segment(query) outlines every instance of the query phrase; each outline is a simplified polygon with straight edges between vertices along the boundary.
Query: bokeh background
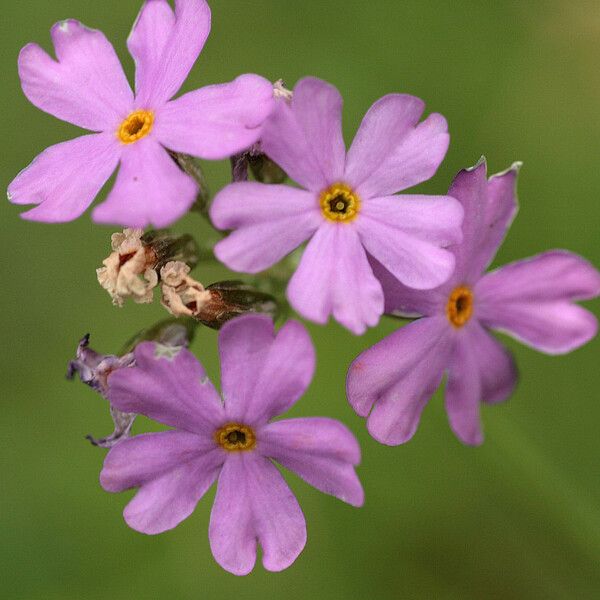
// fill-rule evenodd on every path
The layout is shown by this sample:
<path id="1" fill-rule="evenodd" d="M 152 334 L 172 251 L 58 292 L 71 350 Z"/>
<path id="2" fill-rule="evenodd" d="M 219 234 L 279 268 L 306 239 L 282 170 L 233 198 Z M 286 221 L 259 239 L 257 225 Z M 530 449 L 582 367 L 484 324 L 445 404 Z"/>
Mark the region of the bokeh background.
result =
<path id="1" fill-rule="evenodd" d="M 523 379 L 509 403 L 482 409 L 487 441 L 480 449 L 462 447 L 449 430 L 439 394 L 429 404 L 415 439 L 403 447 L 389 448 L 376 444 L 346 403 L 343 386 L 347 365 L 359 352 L 399 326 L 389 319 L 360 339 L 335 326 L 310 326 L 319 356 L 316 380 L 292 414 L 335 416 L 349 425 L 361 440 L 364 458 L 359 472 L 368 497 L 360 511 L 317 492 L 291 474 L 288 478 L 305 511 L 309 533 L 307 548 L 292 567 L 279 575 L 265 572 L 259 562 L 251 576 L 239 579 L 221 570 L 211 557 L 206 533 L 214 489 L 203 499 L 193 516 L 175 530 L 155 538 L 127 529 L 120 515 L 129 495 L 107 495 L 97 483 L 104 452 L 87 444 L 83 434 L 109 434 L 112 426 L 105 401 L 81 384 L 66 382 L 63 373 L 81 335 L 90 331 L 95 348 L 114 353 L 131 334 L 165 315 L 160 305 L 114 307 L 96 282 L 94 270 L 108 253 L 110 228 L 93 225 L 88 215 L 65 226 L 28 223 L 19 218 L 20 208 L 0 203 L 1 334 L 0 355 L 0 596 L 17 600 L 168 598 L 277 598 L 544 599 L 600 597 L 599 348 L 599 339 L 566 357 L 547 357 L 507 340 L 517 357 Z M 518 160 L 525 162 L 520 177 L 521 211 L 496 261 L 500 264 L 554 247 L 568 247 L 600 265 L 600 171 L 598 160 L 600 85 L 600 3 L 574 0 L 476 0 L 401 2 L 394 0 L 257 0 L 212 0 L 214 30 L 184 89 L 231 79 L 243 72 L 258 72 L 274 80 L 283 77 L 290 86 L 309 73 L 336 83 L 345 98 L 345 129 L 349 142 L 365 110 L 379 97 L 392 91 L 416 94 L 448 118 L 452 137 L 450 152 L 438 175 L 421 189 L 443 194 L 456 172 L 486 154 L 493 173 Z M 132 65 L 124 44 L 141 0 L 29 0 L 3 3 L 0 25 L 2 187 L 44 147 L 78 135 L 77 129 L 31 107 L 20 90 L 16 67 L 18 49 L 33 39 L 50 49 L 49 28 L 55 20 L 73 17 L 106 32 L 132 75 Z M 218 377 L 215 333 L 203 329 L 192 347 L 213 376 Z M 227 163 L 207 165 L 211 187 L 215 191 L 228 180 Z M 175 227 L 202 237 L 207 231 L 200 217 L 193 215 Z M 226 272 L 212 265 L 195 270 L 205 284 L 225 276 Z M 140 420 L 137 432 L 150 426 Z"/>

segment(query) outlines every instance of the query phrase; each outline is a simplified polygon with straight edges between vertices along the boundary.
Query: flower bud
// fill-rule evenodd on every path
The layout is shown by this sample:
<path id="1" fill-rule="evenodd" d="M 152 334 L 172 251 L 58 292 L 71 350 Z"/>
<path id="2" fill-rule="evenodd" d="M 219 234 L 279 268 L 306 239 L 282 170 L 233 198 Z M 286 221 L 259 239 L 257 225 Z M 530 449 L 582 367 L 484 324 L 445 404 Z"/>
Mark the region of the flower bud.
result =
<path id="1" fill-rule="evenodd" d="M 211 294 L 210 302 L 204 305 L 202 311 L 195 317 L 203 324 L 214 329 L 218 329 L 226 322 L 242 314 L 249 312 L 256 312 L 271 315 L 275 320 L 278 312 L 278 305 L 274 297 L 240 281 L 225 281 L 212 284 L 206 288 Z"/>
<path id="2" fill-rule="evenodd" d="M 259 142 L 249 149 L 230 158 L 232 177 L 233 182 L 247 181 L 249 167 L 255 179 L 259 182 L 267 184 L 278 184 L 282 183 L 287 179 L 287 175 L 284 170 L 261 151 Z"/>
<path id="3" fill-rule="evenodd" d="M 196 200 L 190 209 L 208 218 L 208 211 L 210 196 L 210 192 L 208 186 L 201 164 L 200 159 L 190 155 L 169 151 L 169 153 L 180 169 L 194 180 L 198 187 L 198 192 Z"/>
<path id="4" fill-rule="evenodd" d="M 144 341 L 156 341 L 163 345 L 175 347 L 188 347 L 193 340 L 197 326 L 197 322 L 192 319 L 167 318 L 158 322 L 150 327 L 140 331 L 125 343 L 123 353 L 132 352 L 138 344 Z"/>
<path id="5" fill-rule="evenodd" d="M 282 184 L 287 178 L 287 174 L 281 167 L 266 155 L 262 153 L 254 156 L 250 155 L 248 159 L 249 166 L 252 173 L 256 180 L 262 183 L 269 184 Z"/>
<path id="6" fill-rule="evenodd" d="M 186 234 L 179 236 L 175 236 L 168 230 L 152 230 L 142 236 L 142 243 L 148 248 L 150 248 L 156 257 L 154 268 L 157 272 L 167 263 L 173 261 L 180 261 L 187 264 L 192 268 L 198 264 L 200 257 L 200 251 L 198 245 L 192 236 Z"/>
<path id="7" fill-rule="evenodd" d="M 248 162 L 249 150 L 232 156 L 230 157 L 231 169 L 232 182 L 236 183 L 239 182 L 243 182 L 248 180 Z"/>
<path id="8" fill-rule="evenodd" d="M 268 294 L 259 291 L 241 282 L 223 282 L 212 284 L 206 288 L 200 283 L 189 276 L 190 268 L 181 262 L 170 262 L 161 269 L 162 303 L 169 312 L 177 317 L 189 317 L 213 329 L 218 329 L 227 321 L 246 312 L 260 312 L 274 315 L 277 311 L 277 304 L 274 298 Z"/>

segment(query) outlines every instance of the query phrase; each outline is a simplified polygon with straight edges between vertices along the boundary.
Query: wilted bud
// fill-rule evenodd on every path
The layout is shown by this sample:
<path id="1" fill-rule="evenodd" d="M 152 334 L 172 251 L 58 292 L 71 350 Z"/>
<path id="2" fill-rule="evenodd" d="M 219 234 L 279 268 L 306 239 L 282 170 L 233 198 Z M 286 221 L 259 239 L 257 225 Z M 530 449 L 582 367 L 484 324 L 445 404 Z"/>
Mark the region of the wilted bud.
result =
<path id="1" fill-rule="evenodd" d="M 105 396 L 108 389 L 107 382 L 107 378 L 110 373 L 118 369 L 130 366 L 133 362 L 133 355 L 129 353 L 121 357 L 113 355 L 104 355 L 97 352 L 89 347 L 89 341 L 90 335 L 86 334 L 79 342 L 76 354 L 76 359 L 69 362 L 67 378 L 72 380 L 77 373 L 81 381 Z"/>
<path id="2" fill-rule="evenodd" d="M 224 282 L 212 284 L 206 288 L 200 283 L 189 276 L 190 268 L 183 263 L 171 262 L 161 269 L 162 303 L 169 312 L 177 317 L 189 317 L 211 328 L 218 329 L 227 321 L 246 312 L 260 312 L 274 315 L 277 309 L 277 305 L 273 297 L 257 290 L 241 282 Z"/>
<path id="3" fill-rule="evenodd" d="M 89 347 L 89 333 L 79 343 L 75 360 L 71 361 L 68 366 L 67 378 L 72 380 L 77 373 L 81 381 L 95 390 L 107 399 L 108 387 L 108 376 L 116 370 L 134 365 L 134 357 L 132 352 L 120 357 L 113 355 L 101 355 Z M 102 447 L 110 448 L 119 441 L 128 437 L 136 415 L 131 413 L 124 413 L 111 406 L 110 410 L 114 425 L 114 430 L 112 434 L 103 438 L 97 439 L 89 435 L 85 436 L 92 444 Z"/>
<path id="4" fill-rule="evenodd" d="M 128 296 L 138 303 L 151 303 L 153 299 L 153 290 L 158 283 L 158 271 L 161 266 L 172 260 L 182 260 L 194 265 L 198 262 L 199 249 L 190 235 L 174 236 L 165 230 L 153 231 L 144 234 L 142 229 L 126 229 L 121 233 L 114 233 L 111 238 L 113 252 L 103 262 L 104 267 L 97 269 L 98 280 L 102 287 L 108 291 L 115 305 L 122 306 Z"/>
<path id="5" fill-rule="evenodd" d="M 78 374 L 81 381 L 95 390 L 103 397 L 108 400 L 109 383 L 109 375 L 119 369 L 135 366 L 134 348 L 142 341 L 156 341 L 166 347 L 175 348 L 188 346 L 192 338 L 195 327 L 168 318 L 150 328 L 139 333 L 127 343 L 127 351 L 121 356 L 100 354 L 89 347 L 89 334 L 83 337 L 78 346 L 75 360 L 69 362 L 67 374 L 67 378 L 71 380 Z M 85 436 L 93 445 L 110 448 L 120 441 L 128 437 L 134 421 L 137 415 L 133 413 L 124 413 L 110 405 L 110 413 L 114 423 L 114 432 L 106 437 L 97 439 L 90 435 Z"/>

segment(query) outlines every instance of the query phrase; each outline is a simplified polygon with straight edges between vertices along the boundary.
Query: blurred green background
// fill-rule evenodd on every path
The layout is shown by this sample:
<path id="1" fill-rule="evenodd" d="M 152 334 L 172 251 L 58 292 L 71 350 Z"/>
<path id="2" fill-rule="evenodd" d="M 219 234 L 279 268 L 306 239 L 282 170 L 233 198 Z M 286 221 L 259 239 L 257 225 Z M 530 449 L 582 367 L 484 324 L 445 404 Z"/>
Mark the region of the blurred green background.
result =
<path id="1" fill-rule="evenodd" d="M 294 476 L 288 478 L 305 511 L 309 533 L 307 548 L 292 567 L 279 575 L 265 572 L 260 563 L 249 577 L 239 579 L 221 570 L 211 557 L 206 533 L 214 489 L 201 502 L 193 516 L 174 531 L 152 538 L 127 529 L 120 515 L 129 495 L 105 494 L 97 480 L 105 452 L 89 445 L 82 436 L 109 434 L 112 426 L 105 401 L 81 384 L 65 382 L 64 371 L 82 333 L 91 332 L 94 348 L 114 353 L 131 334 L 165 315 L 160 305 L 114 307 L 96 282 L 94 270 L 108 253 L 110 228 L 93 225 L 88 214 L 72 224 L 46 225 L 21 221 L 18 207 L 0 204 L 0 233 L 2 284 L 0 389 L 1 393 L 0 596 L 13 599 L 266 598 L 554 599 L 600 597 L 600 472 L 599 340 L 564 358 L 546 357 L 508 340 L 518 359 L 523 379 L 514 397 L 505 405 L 483 408 L 487 442 L 479 449 L 463 447 L 449 431 L 439 393 L 425 412 L 417 436 L 404 447 L 388 448 L 373 442 L 344 399 L 346 366 L 358 353 L 398 326 L 389 319 L 360 339 L 335 326 L 310 326 L 319 356 L 316 378 L 292 415 L 325 415 L 343 419 L 361 439 L 364 459 L 359 471 L 367 494 L 366 506 L 358 511 L 310 488 Z M 416 94 L 448 118 L 452 137 L 450 152 L 438 175 L 421 189 L 443 194 L 455 172 L 486 154 L 492 173 L 524 160 L 520 181 L 521 212 L 498 259 L 499 264 L 555 247 L 568 247 L 600 265 L 600 171 L 598 164 L 600 85 L 600 3 L 580 1 L 486 1 L 310 0 L 212 0 L 214 30 L 184 89 L 229 80 L 243 72 L 258 72 L 274 80 L 282 76 L 290 86 L 309 73 L 334 82 L 344 95 L 347 142 L 372 102 L 390 91 Z M 16 67 L 18 50 L 34 40 L 50 49 L 49 29 L 54 21 L 72 16 L 106 32 L 132 75 L 124 42 L 141 3 L 134 0 L 32 0 L 4 3 L 0 26 L 2 83 L 0 124 L 4 149 L 0 169 L 3 187 L 46 146 L 78 135 L 77 129 L 37 110 L 21 94 Z M 203 329 L 192 348 L 217 378 L 216 334 Z M 228 164 L 220 163 L 206 168 L 213 191 L 227 182 Z M 176 229 L 203 236 L 206 231 L 199 216 L 188 216 Z M 205 284 L 227 274 L 213 266 L 195 270 Z"/>

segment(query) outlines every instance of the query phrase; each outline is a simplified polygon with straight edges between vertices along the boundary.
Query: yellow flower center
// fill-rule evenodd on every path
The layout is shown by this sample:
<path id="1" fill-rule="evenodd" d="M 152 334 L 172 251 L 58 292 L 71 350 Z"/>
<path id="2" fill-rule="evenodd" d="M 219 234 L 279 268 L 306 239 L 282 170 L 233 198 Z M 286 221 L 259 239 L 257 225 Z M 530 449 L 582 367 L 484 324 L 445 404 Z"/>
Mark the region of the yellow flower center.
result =
<path id="1" fill-rule="evenodd" d="M 146 110 L 136 110 L 129 115 L 121 124 L 117 133 L 118 137 L 123 144 L 131 144 L 148 135 L 152 129 L 154 121 L 154 113 Z"/>
<path id="2" fill-rule="evenodd" d="M 319 202 L 323 215 L 328 219 L 335 222 L 349 222 L 355 219 L 360 209 L 360 199 L 352 189 L 347 185 L 343 183 L 336 183 L 323 191 L 320 195 Z"/>
<path id="3" fill-rule="evenodd" d="M 232 452 L 252 450 L 256 444 L 256 436 L 253 429 L 246 425 L 235 423 L 228 423 L 216 431 L 214 435 L 216 442 L 223 448 L 228 451 Z"/>
<path id="4" fill-rule="evenodd" d="M 449 298 L 446 309 L 447 318 L 454 327 L 459 328 L 465 325 L 471 317 L 473 312 L 473 304 L 474 298 L 472 290 L 466 286 L 459 286 L 452 291 Z"/>

